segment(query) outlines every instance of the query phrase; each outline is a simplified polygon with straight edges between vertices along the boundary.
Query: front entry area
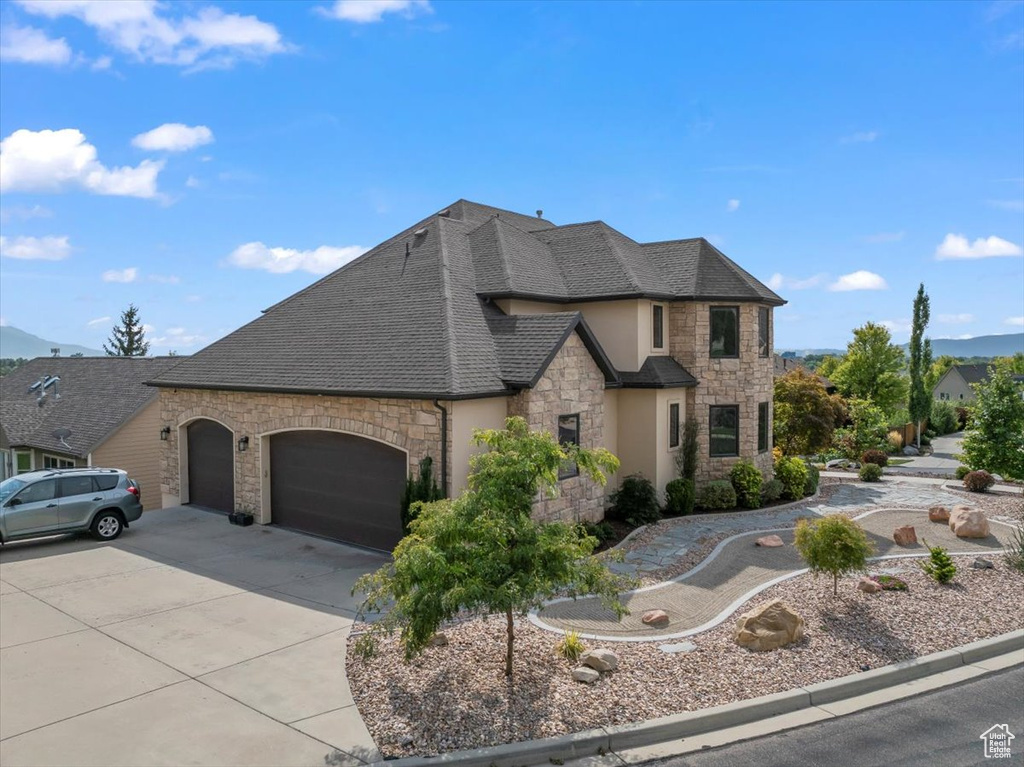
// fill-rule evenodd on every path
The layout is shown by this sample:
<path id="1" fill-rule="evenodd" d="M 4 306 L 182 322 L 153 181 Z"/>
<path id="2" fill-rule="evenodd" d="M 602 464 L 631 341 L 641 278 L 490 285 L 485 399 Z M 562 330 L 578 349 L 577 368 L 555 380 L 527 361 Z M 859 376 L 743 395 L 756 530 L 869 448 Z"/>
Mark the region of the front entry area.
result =
<path id="1" fill-rule="evenodd" d="M 234 498 L 233 435 L 229 429 L 217 422 L 207 419 L 197 419 L 186 426 L 188 446 L 188 471 L 189 503 L 195 505 L 226 512 L 234 512 Z"/>
<path id="2" fill-rule="evenodd" d="M 392 550 L 402 536 L 400 507 L 407 473 L 407 459 L 404 452 L 379 442 L 354 435 L 327 431 L 304 430 L 278 433 L 270 436 L 271 518 L 274 524 L 338 540 L 387 551 Z"/>

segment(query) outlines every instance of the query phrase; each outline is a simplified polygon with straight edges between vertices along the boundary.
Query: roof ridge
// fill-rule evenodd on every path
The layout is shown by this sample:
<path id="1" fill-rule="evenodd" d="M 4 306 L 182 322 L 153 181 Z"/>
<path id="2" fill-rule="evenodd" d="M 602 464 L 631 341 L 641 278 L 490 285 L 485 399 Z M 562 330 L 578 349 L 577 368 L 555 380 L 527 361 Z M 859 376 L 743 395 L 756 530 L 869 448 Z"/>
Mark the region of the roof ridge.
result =
<path id="1" fill-rule="evenodd" d="M 442 321 L 441 325 L 447 365 L 446 377 L 449 391 L 455 393 L 456 387 L 454 378 L 457 367 L 454 320 L 451 309 L 452 303 L 452 294 L 448 261 L 448 256 L 445 246 L 444 221 L 452 222 L 443 217 L 438 216 L 438 267 L 440 271 L 440 279 L 442 288 L 440 306 Z"/>
<path id="2" fill-rule="evenodd" d="M 755 285 L 760 285 L 772 295 L 781 300 L 783 300 L 777 293 L 769 288 L 723 253 L 714 245 L 701 236 L 702 250 L 704 245 L 712 250 L 735 275 L 739 277 L 747 286 L 759 294 L 761 293 Z"/>
<path id="3" fill-rule="evenodd" d="M 626 237 L 602 221 L 597 222 L 604 239 L 613 253 L 617 262 L 625 275 L 627 279 L 635 290 L 640 293 L 646 292 L 641 285 L 638 276 L 633 269 L 628 258 L 625 258 L 617 243 L 609 236 L 609 232 L 614 232 L 624 237 Z"/>

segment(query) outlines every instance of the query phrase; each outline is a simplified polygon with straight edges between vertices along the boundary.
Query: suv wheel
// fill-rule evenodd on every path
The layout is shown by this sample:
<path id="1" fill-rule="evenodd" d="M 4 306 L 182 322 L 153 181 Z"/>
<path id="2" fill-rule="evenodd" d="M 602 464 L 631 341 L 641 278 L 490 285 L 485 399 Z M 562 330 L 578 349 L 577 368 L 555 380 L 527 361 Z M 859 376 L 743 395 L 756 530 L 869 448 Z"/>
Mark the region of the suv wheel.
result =
<path id="1" fill-rule="evenodd" d="M 121 533 L 124 526 L 121 518 L 118 513 L 111 511 L 105 511 L 98 514 L 94 520 L 91 527 L 91 533 L 97 540 L 104 541 L 108 541 L 116 539 Z"/>

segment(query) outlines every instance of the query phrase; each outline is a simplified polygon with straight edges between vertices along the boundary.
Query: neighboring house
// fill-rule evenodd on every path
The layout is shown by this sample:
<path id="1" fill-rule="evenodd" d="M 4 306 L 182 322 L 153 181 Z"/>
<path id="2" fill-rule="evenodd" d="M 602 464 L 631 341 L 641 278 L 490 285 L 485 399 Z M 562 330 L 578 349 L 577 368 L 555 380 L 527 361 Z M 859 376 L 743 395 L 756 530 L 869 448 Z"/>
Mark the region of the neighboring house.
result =
<path id="1" fill-rule="evenodd" d="M 507 416 L 518 415 L 566 442 L 608 449 L 622 460 L 619 474 L 605 489 L 565 467 L 556 498 L 536 501 L 538 519 L 602 519 L 608 490 L 623 476 L 640 471 L 660 490 L 674 477 L 683 421 L 690 414 L 700 423 L 698 482 L 724 476 L 742 456 L 771 471 L 772 310 L 785 302 L 702 238 L 640 244 L 600 222 L 556 226 L 547 220 L 460 200 L 266 311 L 263 316 L 162 373 L 151 382 L 160 389 L 162 424 L 172 432 L 162 459 L 165 504 L 180 502 L 253 513 L 257 519 L 379 548 L 390 548 L 400 537 L 399 503 L 406 477 L 425 456 L 432 456 L 445 492 L 455 495 L 466 486 L 474 428 L 501 428 Z"/>
<path id="2" fill-rule="evenodd" d="M 990 364 L 965 364 L 963 365 L 954 365 L 948 369 L 938 381 L 933 389 L 933 399 L 943 401 L 949 401 L 959 406 L 968 404 L 976 398 L 972 385 L 988 381 L 990 374 Z M 1024 375 L 1017 375 L 1013 378 L 1019 384 L 1024 384 Z"/>
<path id="3" fill-rule="evenodd" d="M 160 475 L 161 424 L 157 392 L 143 383 L 165 370 L 180 359 L 173 357 L 130 358 L 120 357 L 36 358 L 0 379 L 0 472 L 3 478 L 38 469 L 95 466 L 125 469 L 141 486 L 141 498 L 145 509 L 161 508 Z"/>
<path id="4" fill-rule="evenodd" d="M 774 376 L 777 378 L 782 376 L 797 369 L 803 369 L 813 374 L 813 371 L 808 370 L 804 364 L 803 359 L 798 357 L 786 357 L 776 354 L 773 359 L 774 365 Z M 815 377 L 819 380 L 828 394 L 835 394 L 838 388 L 827 377 L 814 373 Z"/>

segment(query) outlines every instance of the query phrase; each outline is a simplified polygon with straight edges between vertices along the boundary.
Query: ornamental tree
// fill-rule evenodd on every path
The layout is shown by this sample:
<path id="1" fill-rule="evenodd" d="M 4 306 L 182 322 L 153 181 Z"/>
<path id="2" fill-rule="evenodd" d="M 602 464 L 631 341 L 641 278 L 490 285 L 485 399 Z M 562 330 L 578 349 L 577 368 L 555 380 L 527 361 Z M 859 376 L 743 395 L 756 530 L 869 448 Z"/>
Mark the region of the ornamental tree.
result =
<path id="1" fill-rule="evenodd" d="M 798 368 L 774 380 L 774 444 L 780 446 L 786 455 L 804 455 L 824 450 L 831 444 L 835 428 L 844 422 L 846 417 L 846 406 L 840 397 L 828 394 L 819 376 Z"/>
<path id="2" fill-rule="evenodd" d="M 963 440 L 961 460 L 970 468 L 976 470 L 982 469 L 1016 479 L 1024 479 L 1024 399 L 1021 394 L 1024 386 L 1016 381 L 1011 364 L 1001 362 L 994 367 L 988 380 L 973 385 L 975 399 L 968 407 L 968 426 Z"/>
<path id="3" fill-rule="evenodd" d="M 888 329 L 879 324 L 869 322 L 853 331 L 854 339 L 848 344 L 846 356 L 829 377 L 843 396 L 848 398 L 869 400 L 888 414 L 892 414 L 900 404 L 906 401 L 907 385 L 901 374 L 905 359 L 904 350 L 891 342 L 891 335 Z"/>
<path id="4" fill-rule="evenodd" d="M 931 415 L 932 395 L 931 389 L 926 387 L 926 378 L 932 362 L 931 341 L 923 336 L 930 319 L 930 302 L 922 282 L 913 303 L 913 317 L 911 335 L 909 346 L 909 373 L 910 383 L 908 409 L 912 421 L 916 422 L 917 447 L 920 448 L 920 439 L 922 422 L 927 421 Z"/>
<path id="5" fill-rule="evenodd" d="M 795 546 L 815 576 L 823 573 L 833 575 L 834 596 L 838 594 L 838 578 L 848 573 L 865 570 L 868 557 L 873 553 L 873 548 L 864 531 L 855 521 L 838 514 L 821 518 L 812 522 L 800 520 L 795 532 Z"/>
<path id="6" fill-rule="evenodd" d="M 362 611 L 385 613 L 357 643 L 356 649 L 365 656 L 373 653 L 376 637 L 398 631 L 407 660 L 419 654 L 442 624 L 462 614 L 504 615 L 506 622 L 505 676 L 513 676 L 514 619 L 552 597 L 594 594 L 620 617 L 627 612 L 617 597 L 630 581 L 609 572 L 602 560 L 590 556 L 599 543 L 579 525 L 558 522 L 540 523 L 531 518 L 532 505 L 539 491 L 554 497 L 560 468 L 568 461 L 575 462 L 581 474 L 604 485 L 607 473 L 616 471 L 620 462 L 605 449 L 587 449 L 571 444 L 559 445 L 549 432 L 531 432 L 525 420 L 515 417 L 507 419 L 505 430 L 475 430 L 474 442 L 490 449 L 472 458 L 468 489 L 456 499 L 420 504 L 418 516 L 410 522 L 410 532 L 394 549 L 393 562 L 359 579 L 353 590 L 367 593 Z"/>

